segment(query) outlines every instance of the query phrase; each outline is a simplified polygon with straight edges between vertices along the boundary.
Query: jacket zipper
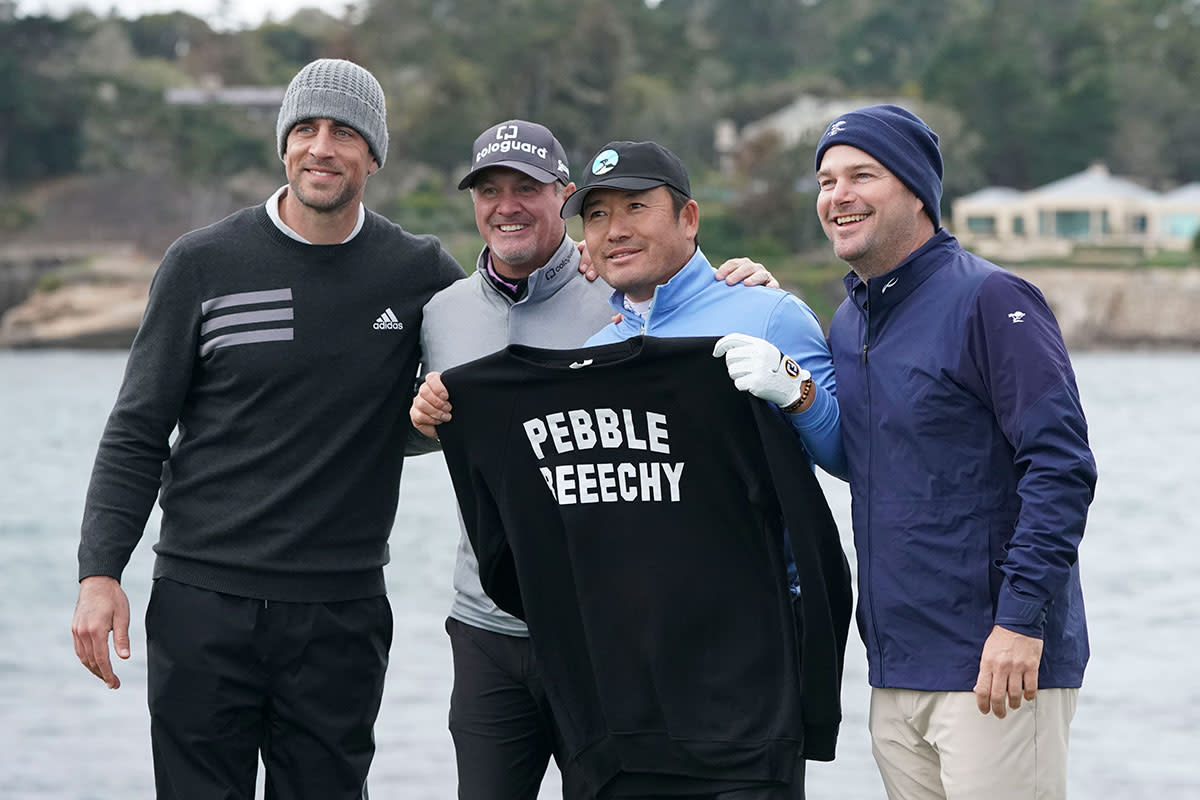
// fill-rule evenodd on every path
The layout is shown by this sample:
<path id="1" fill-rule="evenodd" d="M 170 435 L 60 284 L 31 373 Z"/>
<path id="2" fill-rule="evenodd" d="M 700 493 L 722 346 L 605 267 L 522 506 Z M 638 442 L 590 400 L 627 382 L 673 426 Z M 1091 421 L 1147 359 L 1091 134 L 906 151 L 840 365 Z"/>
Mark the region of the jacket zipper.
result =
<path id="1" fill-rule="evenodd" d="M 868 553 L 858 555 L 861 560 L 865 558 L 866 570 L 865 582 L 869 585 L 871 581 L 870 574 L 873 570 L 873 561 L 870 555 L 872 551 L 871 542 L 873 531 L 872 523 L 873 511 L 872 492 L 874 459 L 873 455 L 874 435 L 868 432 L 866 439 L 868 449 L 867 466 L 867 489 L 864 495 L 866 499 L 865 528 L 864 542 Z M 868 421 L 873 419 L 872 404 L 871 377 L 869 371 L 869 354 L 871 330 L 868 304 L 864 304 L 862 311 L 864 324 L 862 346 L 860 359 L 863 372 L 863 383 L 866 393 L 866 413 Z M 879 677 L 881 685 L 888 686 L 884 676 L 885 668 L 877 621 L 875 597 L 872 591 L 867 611 L 871 620 L 871 632 L 879 666 Z"/>

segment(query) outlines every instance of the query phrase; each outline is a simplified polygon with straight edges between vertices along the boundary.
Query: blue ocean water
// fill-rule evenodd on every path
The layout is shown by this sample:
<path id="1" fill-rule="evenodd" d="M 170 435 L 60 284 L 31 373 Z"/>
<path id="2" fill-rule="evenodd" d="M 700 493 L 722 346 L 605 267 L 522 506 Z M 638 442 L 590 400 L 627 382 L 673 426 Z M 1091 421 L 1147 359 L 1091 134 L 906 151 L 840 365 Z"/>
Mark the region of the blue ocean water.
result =
<path id="1" fill-rule="evenodd" d="M 1069 782 L 1071 797 L 1168 800 L 1200 797 L 1200 686 L 1194 665 L 1200 658 L 1200 532 L 1190 503 L 1200 452 L 1200 355 L 1192 353 L 1079 353 L 1075 362 L 1101 477 L 1081 555 L 1093 653 L 1072 731 Z M 0 796 L 14 800 L 108 800 L 154 796 L 145 703 L 144 631 L 141 620 L 149 588 L 155 518 L 126 571 L 125 584 L 133 609 L 133 657 L 117 666 L 124 686 L 109 692 L 77 662 L 68 629 L 77 590 L 75 557 L 83 500 L 95 448 L 120 381 L 125 352 L 0 351 L 0 698 Z M 406 468 L 387 575 L 396 628 L 386 694 L 377 729 L 378 752 L 369 785 L 374 799 L 447 800 L 455 796 L 453 750 L 445 727 L 451 665 L 444 629 L 457 531 L 450 487 L 440 455 L 411 458 Z M 845 716 L 837 761 L 809 767 L 808 797 L 853 800 L 883 798 L 866 733 L 865 656 L 852 633 L 844 685 Z M 822 480 L 849 549 L 849 499 L 844 485 L 827 477 Z M 540 797 L 561 796 L 553 770 Z"/>

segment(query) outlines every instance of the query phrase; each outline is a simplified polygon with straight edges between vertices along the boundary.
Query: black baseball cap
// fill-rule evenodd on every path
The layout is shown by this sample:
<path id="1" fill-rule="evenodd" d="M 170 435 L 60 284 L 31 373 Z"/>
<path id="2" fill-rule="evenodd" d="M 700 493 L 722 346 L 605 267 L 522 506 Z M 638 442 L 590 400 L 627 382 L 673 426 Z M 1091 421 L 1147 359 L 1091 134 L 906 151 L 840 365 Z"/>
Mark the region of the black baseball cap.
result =
<path id="1" fill-rule="evenodd" d="M 569 169 L 564 149 L 548 128 L 536 123 L 514 119 L 490 127 L 476 138 L 473 149 L 471 170 L 463 177 L 458 186 L 460 190 L 470 187 L 480 171 L 492 167 L 505 167 L 517 170 L 543 183 L 559 182 L 565 185 L 570 182 Z"/>
<path id="2" fill-rule="evenodd" d="M 615 141 L 607 143 L 591 161 L 583 176 L 579 187 L 564 203 L 560 213 L 564 219 L 579 214 L 589 190 L 598 188 L 612 188 L 640 191 L 666 185 L 691 198 L 690 183 L 686 169 L 680 160 L 670 151 L 654 142 Z"/>

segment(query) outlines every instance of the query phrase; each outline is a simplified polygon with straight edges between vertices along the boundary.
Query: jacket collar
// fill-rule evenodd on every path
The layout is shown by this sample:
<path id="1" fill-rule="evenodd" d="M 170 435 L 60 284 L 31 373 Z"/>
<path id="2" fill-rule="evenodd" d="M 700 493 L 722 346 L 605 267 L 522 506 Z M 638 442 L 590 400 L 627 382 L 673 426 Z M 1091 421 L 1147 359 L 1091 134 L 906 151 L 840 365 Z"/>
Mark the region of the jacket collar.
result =
<path id="1" fill-rule="evenodd" d="M 559 246 L 547 263 L 535 271 L 528 277 L 525 295 L 518 302 L 523 302 L 531 298 L 543 299 L 554 294 L 571 281 L 584 278 L 579 271 L 580 254 L 574 241 L 564 234 Z M 487 270 L 491 251 L 485 245 L 477 258 L 476 267 L 485 282 L 494 285 L 494 280 Z M 502 290 L 497 289 L 507 296 Z"/>
<path id="2" fill-rule="evenodd" d="M 632 325 L 639 328 L 648 323 L 652 317 L 657 318 L 665 316 L 682 306 L 714 283 L 713 276 L 713 267 L 698 246 L 693 256 L 667 283 L 660 285 L 655 289 L 650 308 L 642 320 L 624 306 L 625 294 L 615 289 L 609 300 L 614 309 L 625 317 L 621 325 Z"/>
<path id="3" fill-rule="evenodd" d="M 871 278 L 864 282 L 852 270 L 842 279 L 850 299 L 860 308 L 867 307 L 876 313 L 900 303 L 946 262 L 946 255 L 959 247 L 957 240 L 942 228 L 897 266 L 885 274 Z"/>

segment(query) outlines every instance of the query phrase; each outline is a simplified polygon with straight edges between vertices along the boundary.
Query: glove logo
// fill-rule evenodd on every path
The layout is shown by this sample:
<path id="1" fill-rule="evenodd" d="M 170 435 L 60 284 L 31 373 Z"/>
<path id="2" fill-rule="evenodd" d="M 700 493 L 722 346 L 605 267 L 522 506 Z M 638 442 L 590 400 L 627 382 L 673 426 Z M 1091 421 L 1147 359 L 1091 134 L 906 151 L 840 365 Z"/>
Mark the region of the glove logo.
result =
<path id="1" fill-rule="evenodd" d="M 795 379 L 799 377 L 801 372 L 801 369 L 797 363 L 791 358 L 785 356 L 783 360 L 784 371 L 790 378 Z"/>

